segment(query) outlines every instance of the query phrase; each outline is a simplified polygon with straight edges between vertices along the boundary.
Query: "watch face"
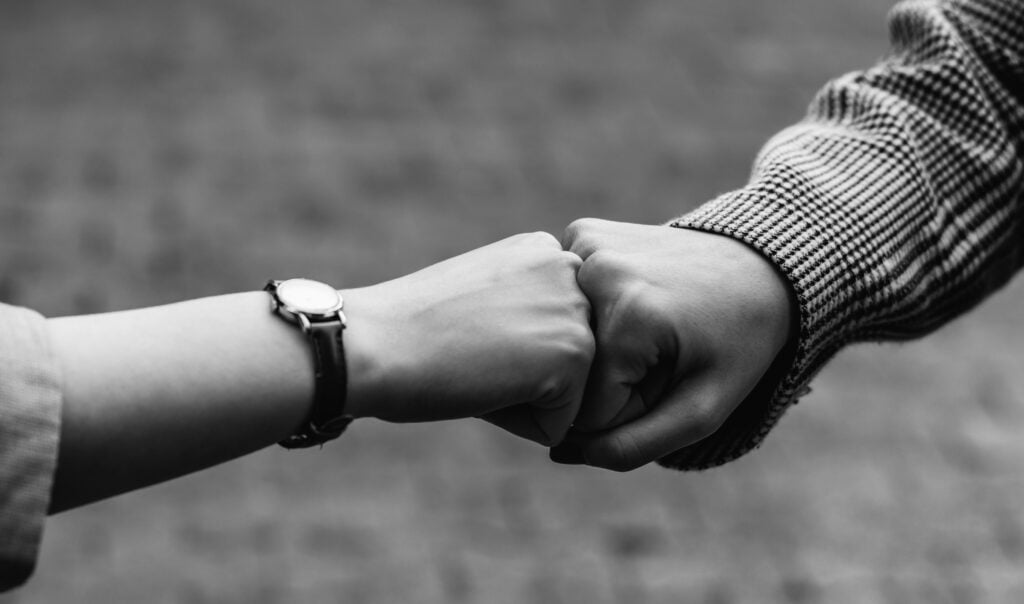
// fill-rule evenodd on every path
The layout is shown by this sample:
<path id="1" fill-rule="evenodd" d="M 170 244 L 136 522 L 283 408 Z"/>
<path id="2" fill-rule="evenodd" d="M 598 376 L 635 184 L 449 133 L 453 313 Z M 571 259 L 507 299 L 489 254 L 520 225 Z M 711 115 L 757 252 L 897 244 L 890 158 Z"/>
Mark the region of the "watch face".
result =
<path id="1" fill-rule="evenodd" d="M 316 281 L 305 279 L 290 279 L 280 283 L 277 288 L 277 295 L 282 304 L 292 311 L 298 311 L 315 315 L 328 315 L 341 309 L 342 299 L 339 293 L 329 285 Z"/>

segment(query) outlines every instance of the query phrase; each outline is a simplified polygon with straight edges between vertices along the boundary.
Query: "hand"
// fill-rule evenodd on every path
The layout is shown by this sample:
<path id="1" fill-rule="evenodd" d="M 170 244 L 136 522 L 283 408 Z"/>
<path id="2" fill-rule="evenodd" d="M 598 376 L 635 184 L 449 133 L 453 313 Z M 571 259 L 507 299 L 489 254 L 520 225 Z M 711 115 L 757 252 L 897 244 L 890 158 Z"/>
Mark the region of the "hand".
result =
<path id="1" fill-rule="evenodd" d="M 582 261 L 574 254 L 563 251 L 556 238 L 543 232 L 512 237 L 382 284 L 343 292 L 350 325 L 344 334 L 350 368 L 350 408 L 353 413 L 397 422 L 428 421 L 479 415 L 516 434 L 549 446 L 562 440 L 578 411 L 595 345 L 588 323 L 589 305 L 576 283 L 576 272 Z"/>
<path id="2" fill-rule="evenodd" d="M 711 435 L 751 391 L 788 340 L 791 310 L 788 287 L 768 261 L 744 244 L 727 237 L 690 230 L 583 219 L 569 225 L 562 245 L 585 260 L 578 273 L 578 283 L 591 302 L 597 349 L 580 414 L 576 420 L 570 444 L 551 450 L 554 461 L 586 464 L 622 471 L 633 469 Z"/>

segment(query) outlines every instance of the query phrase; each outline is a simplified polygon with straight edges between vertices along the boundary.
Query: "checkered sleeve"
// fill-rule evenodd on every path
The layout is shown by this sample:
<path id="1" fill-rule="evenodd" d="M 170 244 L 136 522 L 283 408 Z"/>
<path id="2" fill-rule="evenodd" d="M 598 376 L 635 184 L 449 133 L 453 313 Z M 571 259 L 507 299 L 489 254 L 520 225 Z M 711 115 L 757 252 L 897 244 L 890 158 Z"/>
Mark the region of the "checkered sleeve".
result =
<path id="1" fill-rule="evenodd" d="M 775 136 L 759 154 L 748 187 L 722 195 L 670 224 L 722 234 L 744 241 L 773 262 L 790 284 L 799 308 L 799 326 L 789 353 L 714 435 L 661 460 L 662 465 L 683 469 L 700 469 L 725 463 L 755 448 L 819 370 L 836 352 L 851 342 L 910 339 L 925 334 L 966 311 L 1009 280 L 1024 260 L 1024 0 L 914 0 L 898 4 L 889 15 L 893 54 L 870 70 L 846 75 L 828 84 L 815 98 L 804 121 Z"/>

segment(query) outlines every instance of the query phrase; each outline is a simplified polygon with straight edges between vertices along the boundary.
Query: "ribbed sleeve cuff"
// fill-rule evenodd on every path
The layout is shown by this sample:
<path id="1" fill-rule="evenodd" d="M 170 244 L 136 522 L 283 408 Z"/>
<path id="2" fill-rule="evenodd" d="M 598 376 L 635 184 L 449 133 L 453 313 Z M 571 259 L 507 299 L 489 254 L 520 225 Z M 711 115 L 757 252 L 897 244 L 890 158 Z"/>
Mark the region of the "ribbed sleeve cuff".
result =
<path id="1" fill-rule="evenodd" d="M 840 275 L 850 273 L 842 257 L 805 212 L 796 212 L 791 199 L 776 183 L 772 189 L 755 186 L 723 195 L 669 224 L 674 227 L 693 229 L 728 236 L 746 243 L 773 263 L 791 286 L 798 309 L 797 327 L 790 345 L 782 352 L 754 390 L 714 434 L 658 461 L 664 466 L 684 470 L 706 469 L 732 461 L 757 447 L 790 405 L 809 390 L 807 385 L 816 373 L 847 341 L 836 311 L 841 308 Z"/>
<path id="2" fill-rule="evenodd" d="M 903 1 L 891 13 L 890 30 L 895 53 L 871 69 L 837 78 L 819 92 L 804 121 L 781 132 L 761 150 L 750 187 L 721 196 L 671 224 L 716 233 L 743 241 L 772 261 L 791 286 L 799 309 L 798 331 L 789 352 L 713 436 L 663 459 L 665 465 L 689 469 L 720 465 L 756 447 L 817 372 L 840 348 L 853 341 L 906 339 L 921 336 L 967 310 L 1006 282 L 1024 262 L 1022 243 L 1022 150 L 1021 57 L 1022 3 L 994 0 Z"/>
<path id="3" fill-rule="evenodd" d="M 0 304 L 0 591 L 8 590 L 25 582 L 34 569 L 49 503 L 58 450 L 61 404 L 59 373 L 51 351 L 43 318 L 35 312 Z"/>

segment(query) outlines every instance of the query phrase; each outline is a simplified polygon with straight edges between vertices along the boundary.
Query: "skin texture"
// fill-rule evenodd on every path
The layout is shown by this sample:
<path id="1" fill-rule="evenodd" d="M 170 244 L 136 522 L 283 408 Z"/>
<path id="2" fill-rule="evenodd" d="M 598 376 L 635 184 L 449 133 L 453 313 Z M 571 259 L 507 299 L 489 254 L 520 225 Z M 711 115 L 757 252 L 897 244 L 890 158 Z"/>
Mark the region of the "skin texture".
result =
<path id="1" fill-rule="evenodd" d="M 619 471 L 632 470 L 712 434 L 754 387 L 786 343 L 790 330 L 791 305 L 788 287 L 767 259 L 737 240 L 697 231 L 581 218 L 566 229 L 563 246 L 584 259 L 578 274 L 579 285 L 590 301 L 597 348 L 584 399 L 568 443 L 552 450 L 552 459 L 566 463 L 583 463 Z"/>
<path id="2" fill-rule="evenodd" d="M 563 251 L 557 239 L 545 232 L 515 236 L 434 265 L 413 274 L 368 288 L 343 292 L 351 327 L 345 335 L 355 350 L 369 353 L 351 357 L 353 391 L 358 402 L 351 411 L 395 422 L 424 421 L 480 416 L 518 435 L 548 446 L 562 440 L 577 414 L 595 346 L 589 327 L 589 304 L 576 283 L 576 273 L 582 262 L 575 254 Z"/>
<path id="3" fill-rule="evenodd" d="M 62 371 L 64 398 L 60 448 L 51 507 L 56 512 L 180 476 L 266 447 L 293 433 L 308 414 L 313 398 L 312 350 L 298 329 L 270 313 L 268 293 L 246 292 L 128 311 L 48 319 L 53 354 Z M 426 421 L 481 416 L 517 434 L 549 446 L 562 440 L 579 408 L 594 347 L 588 324 L 588 305 L 574 278 L 582 261 L 545 233 L 512 237 L 383 284 L 344 292 L 349 325 L 344 335 L 349 374 L 349 412 L 396 422 Z"/>

